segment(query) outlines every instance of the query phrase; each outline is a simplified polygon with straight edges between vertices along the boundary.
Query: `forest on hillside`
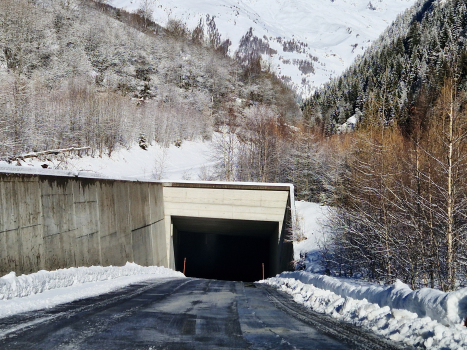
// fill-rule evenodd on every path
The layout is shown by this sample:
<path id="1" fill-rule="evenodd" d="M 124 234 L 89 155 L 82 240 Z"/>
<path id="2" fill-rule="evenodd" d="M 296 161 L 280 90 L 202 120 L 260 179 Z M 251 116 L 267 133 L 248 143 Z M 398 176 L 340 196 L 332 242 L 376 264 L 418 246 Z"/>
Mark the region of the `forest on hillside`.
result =
<path id="1" fill-rule="evenodd" d="M 311 126 L 328 135 L 336 133 L 340 125 L 353 115 L 365 114 L 376 108 L 380 108 L 383 114 L 385 124 L 397 124 L 408 136 L 416 126 L 416 115 L 426 108 L 432 108 L 440 94 L 447 77 L 455 77 L 458 88 L 465 90 L 467 86 L 467 2 L 463 0 L 440 1 L 436 0 L 419 0 L 414 6 L 401 15 L 397 19 L 363 55 L 340 76 L 332 80 L 313 94 L 303 105 L 304 117 Z"/>
<path id="2" fill-rule="evenodd" d="M 400 17 L 344 75 L 334 80 L 318 91 L 304 105 L 304 116 L 310 129 L 346 145 L 343 157 L 339 186 L 334 189 L 335 211 L 331 220 L 332 234 L 324 244 L 322 252 L 323 264 L 330 273 L 349 276 L 358 276 L 387 283 L 400 279 L 414 288 L 428 287 L 452 290 L 466 285 L 467 259 L 467 93 L 467 0 L 435 1 L 427 0 L 419 2 Z M 337 135 L 340 126 L 352 115 L 357 122 L 354 132 Z"/>

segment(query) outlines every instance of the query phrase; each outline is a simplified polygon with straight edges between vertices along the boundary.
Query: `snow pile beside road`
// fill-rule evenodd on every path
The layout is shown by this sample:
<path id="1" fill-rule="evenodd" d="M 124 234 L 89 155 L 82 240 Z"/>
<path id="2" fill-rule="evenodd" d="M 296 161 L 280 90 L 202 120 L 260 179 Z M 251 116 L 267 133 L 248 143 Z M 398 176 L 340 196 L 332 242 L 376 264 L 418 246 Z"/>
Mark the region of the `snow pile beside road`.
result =
<path id="1" fill-rule="evenodd" d="M 396 307 L 383 306 L 379 303 L 372 303 L 365 299 L 356 299 L 344 294 L 339 295 L 329 290 L 319 288 L 312 284 L 306 284 L 294 278 L 286 278 L 294 274 L 283 274 L 279 277 L 271 278 L 261 282 L 266 283 L 294 296 L 294 301 L 318 312 L 327 314 L 339 320 L 369 329 L 376 333 L 398 342 L 402 342 L 408 345 L 424 347 L 428 349 L 467 349 L 467 330 L 460 324 L 446 326 L 428 317 L 419 318 L 417 314 L 404 309 L 400 309 Z M 416 300 L 408 292 L 406 287 L 401 287 L 402 283 L 399 283 L 392 289 L 406 295 L 407 301 L 400 303 L 406 306 L 410 304 L 410 300 Z M 441 301 L 436 292 L 433 299 L 427 298 L 427 302 Z M 445 301 L 454 303 L 455 298 L 445 297 Z M 380 290 L 382 298 L 391 294 Z M 418 296 L 428 295 L 430 291 L 425 291 Z M 305 281 L 305 273 L 300 273 Z M 375 286 L 374 292 L 378 293 Z M 336 281 L 334 285 L 340 284 Z M 340 289 L 351 291 L 351 289 Z M 369 291 L 367 295 L 372 295 Z"/>
<path id="2" fill-rule="evenodd" d="M 296 202 L 297 213 L 303 218 L 304 234 L 308 239 L 294 245 L 294 251 L 306 253 L 306 271 L 286 272 L 266 282 L 294 295 L 296 301 L 319 312 L 326 313 L 345 321 L 364 326 L 395 341 L 402 341 L 407 344 L 423 346 L 434 349 L 467 349 L 467 329 L 461 326 L 467 314 L 467 288 L 449 293 L 427 288 L 414 291 L 407 285 L 398 280 L 394 285 L 379 285 L 353 279 L 335 278 L 319 274 L 323 269 L 319 262 L 319 241 L 325 239 L 327 234 L 326 217 L 330 208 L 322 207 L 314 203 Z"/>
<path id="3" fill-rule="evenodd" d="M 111 280 L 127 276 L 142 276 L 146 279 L 154 277 L 185 277 L 182 273 L 174 271 L 168 268 L 153 266 L 145 267 L 132 263 L 127 262 L 126 266 L 118 267 L 111 266 L 107 267 L 96 266 L 61 269 L 54 271 L 41 271 L 27 275 L 16 276 L 14 271 L 0 278 L 0 300 L 6 300 L 16 298 L 21 298 L 45 292 L 45 291 L 68 287 L 86 283 Z"/>
<path id="4" fill-rule="evenodd" d="M 467 316 L 467 288 L 462 289 L 454 292 L 448 293 L 433 289 L 428 288 L 424 288 L 414 291 L 407 285 L 398 280 L 394 285 L 379 285 L 345 279 L 340 279 L 327 276 L 296 271 L 298 272 L 284 273 L 279 276 L 286 278 L 292 278 L 319 288 L 331 291 L 339 295 L 350 297 L 360 300 L 365 299 L 372 303 L 376 303 L 382 307 L 387 306 L 398 309 L 404 309 L 414 313 L 419 317 L 423 317 L 427 316 L 434 320 L 446 325 L 460 324 Z"/>

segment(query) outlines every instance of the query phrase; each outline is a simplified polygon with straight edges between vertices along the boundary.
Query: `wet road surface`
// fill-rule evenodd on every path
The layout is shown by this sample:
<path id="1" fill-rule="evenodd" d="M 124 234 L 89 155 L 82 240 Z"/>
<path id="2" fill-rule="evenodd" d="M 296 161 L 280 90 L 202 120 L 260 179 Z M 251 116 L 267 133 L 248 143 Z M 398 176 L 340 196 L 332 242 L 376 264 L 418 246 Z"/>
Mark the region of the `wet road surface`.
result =
<path id="1" fill-rule="evenodd" d="M 131 350 L 138 349 L 152 350 L 161 349 L 360 349 L 403 349 L 396 345 L 358 328 L 338 322 L 329 317 L 315 313 L 293 302 L 290 296 L 264 285 L 237 282 L 185 278 L 175 279 L 155 280 L 133 285 L 115 292 L 62 305 L 53 308 L 0 319 L 0 349 L 80 349 L 84 350 L 125 349 Z"/>

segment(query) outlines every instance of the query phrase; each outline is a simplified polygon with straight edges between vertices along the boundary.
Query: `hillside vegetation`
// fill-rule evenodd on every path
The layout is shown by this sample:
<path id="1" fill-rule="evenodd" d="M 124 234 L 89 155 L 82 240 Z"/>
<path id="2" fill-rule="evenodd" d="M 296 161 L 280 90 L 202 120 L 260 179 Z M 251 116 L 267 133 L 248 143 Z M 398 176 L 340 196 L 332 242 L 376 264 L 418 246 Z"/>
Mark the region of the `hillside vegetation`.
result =
<path id="1" fill-rule="evenodd" d="M 466 285 L 467 233 L 467 109 L 467 50 L 466 46 L 467 0 L 434 1 L 429 0 L 419 2 L 396 21 L 369 50 L 341 77 L 331 82 L 304 104 L 305 115 L 310 128 L 344 145 L 347 150 L 342 158 L 339 185 L 334 192 L 337 209 L 333 219 L 334 234 L 323 247 L 323 263 L 328 269 L 342 275 L 357 275 L 387 283 L 399 278 L 414 288 L 427 286 L 450 290 Z M 344 135 L 334 135 L 351 115 L 358 121 L 354 132 Z"/>
<path id="2" fill-rule="evenodd" d="M 416 126 L 420 110 L 429 107 L 433 107 L 440 95 L 446 78 L 453 77 L 459 89 L 465 90 L 467 81 L 467 18 L 466 1 L 462 0 L 441 1 L 437 0 L 419 0 L 414 6 L 399 16 L 393 25 L 389 27 L 355 63 L 339 77 L 332 80 L 305 102 L 303 107 L 307 119 L 312 125 L 319 126 L 322 132 L 329 134 L 336 132 L 338 126 L 357 113 L 361 112 L 365 115 L 375 114 L 372 112 L 379 109 L 386 124 L 396 123 L 409 136 Z M 364 117 L 366 123 L 370 123 L 369 118 Z"/>
<path id="3" fill-rule="evenodd" d="M 294 92 L 264 66 L 259 52 L 253 50 L 242 52 L 238 61 L 226 56 L 230 43 L 221 39 L 213 17 L 208 17 L 191 31 L 180 21 L 170 20 L 165 28 L 153 22 L 150 9 L 143 0 L 137 11 L 129 12 L 109 6 L 105 0 L 5 0 L 0 3 L 0 158 L 19 165 L 25 165 L 22 154 L 75 147 L 91 147 L 84 153 L 94 156 L 111 156 L 117 148 L 158 143 L 166 147 L 197 139 L 210 140 L 216 131 L 214 159 L 218 165 L 214 173 L 203 176 L 203 180 L 214 179 L 242 181 L 295 182 L 298 198 L 319 200 L 323 192 L 329 192 L 324 175 L 328 160 L 323 147 L 301 125 L 301 113 Z M 55 156 L 49 153 L 43 159 Z"/>
<path id="4" fill-rule="evenodd" d="M 147 141 L 167 143 L 200 137 L 210 138 L 213 130 L 221 124 L 233 104 L 243 111 L 256 104 L 267 106 L 283 121 L 294 122 L 301 114 L 294 100 L 294 94 L 271 73 L 262 71 L 253 63 L 249 66 L 242 66 L 225 55 L 213 21 L 207 31 L 188 31 L 181 22 L 172 21 L 167 28 L 162 28 L 150 20 L 150 15 L 141 10 L 136 13 L 130 13 L 107 6 L 104 1 L 66 0 L 5 0 L 0 3 L 0 132 L 0 157 L 16 156 L 25 152 L 76 146 L 89 146 L 97 155 L 110 154 L 116 147 L 132 145 L 143 132 Z"/>

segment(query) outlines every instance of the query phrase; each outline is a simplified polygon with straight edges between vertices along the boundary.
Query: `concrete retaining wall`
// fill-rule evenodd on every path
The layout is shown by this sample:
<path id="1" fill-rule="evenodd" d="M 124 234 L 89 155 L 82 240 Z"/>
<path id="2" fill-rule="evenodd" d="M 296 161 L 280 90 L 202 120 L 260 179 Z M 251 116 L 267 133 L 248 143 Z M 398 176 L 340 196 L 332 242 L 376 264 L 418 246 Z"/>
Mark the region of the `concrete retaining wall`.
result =
<path id="1" fill-rule="evenodd" d="M 18 174 L 0 174 L 0 276 L 11 271 L 21 274 L 35 272 L 42 269 L 50 270 L 72 266 L 111 265 L 124 265 L 128 260 L 143 265 L 168 266 L 167 244 L 165 231 L 162 184 L 53 176 Z"/>
<path id="2" fill-rule="evenodd" d="M 42 269 L 51 270 L 76 266 L 107 265 L 123 265 L 128 261 L 147 266 L 154 265 L 175 268 L 173 236 L 173 217 L 216 219 L 221 223 L 217 230 L 227 230 L 222 220 L 236 220 L 242 224 L 237 227 L 240 232 L 254 223 L 267 222 L 277 223 L 277 230 L 270 235 L 271 260 L 268 265 L 271 275 L 290 269 L 289 263 L 293 256 L 293 245 L 285 242 L 286 228 L 284 223 L 288 221 L 291 193 L 290 186 L 270 184 L 198 183 L 176 183 L 144 182 L 86 178 L 63 172 L 47 175 L 38 173 L 0 172 L 0 276 L 13 271 L 19 274 L 35 272 Z M 248 234 L 257 234 L 261 227 L 255 226 L 256 231 Z M 208 228 L 202 227 L 200 232 Z"/>

